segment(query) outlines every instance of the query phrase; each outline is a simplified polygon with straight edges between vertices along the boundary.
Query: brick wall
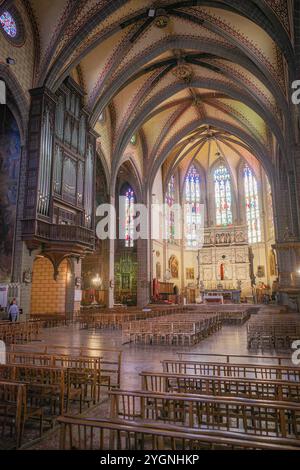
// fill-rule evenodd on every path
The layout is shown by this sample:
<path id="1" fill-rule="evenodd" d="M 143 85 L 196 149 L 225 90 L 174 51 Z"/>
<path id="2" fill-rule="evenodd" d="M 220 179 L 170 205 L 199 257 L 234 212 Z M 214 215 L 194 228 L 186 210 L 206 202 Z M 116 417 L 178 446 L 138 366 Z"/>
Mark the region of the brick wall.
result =
<path id="1" fill-rule="evenodd" d="M 67 260 L 64 260 L 59 267 L 59 275 L 56 282 L 53 278 L 53 267 L 49 260 L 45 258 L 37 258 L 34 263 L 33 272 L 33 279 L 31 291 L 31 313 L 65 313 L 66 297 L 66 290 L 68 270 L 68 265 Z"/>

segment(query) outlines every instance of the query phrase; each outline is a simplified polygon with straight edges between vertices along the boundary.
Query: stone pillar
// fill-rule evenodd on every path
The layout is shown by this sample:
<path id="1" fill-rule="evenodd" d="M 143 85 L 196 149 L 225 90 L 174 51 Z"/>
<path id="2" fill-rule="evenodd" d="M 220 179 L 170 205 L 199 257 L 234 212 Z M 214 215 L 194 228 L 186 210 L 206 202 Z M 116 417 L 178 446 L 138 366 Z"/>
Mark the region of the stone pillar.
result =
<path id="1" fill-rule="evenodd" d="M 73 311 L 74 313 L 78 311 L 80 311 L 82 296 L 82 288 L 81 284 L 82 272 L 82 260 L 78 258 L 77 260 L 74 260 L 74 264 L 73 269 L 72 278 L 74 289 L 74 293 L 73 291 L 74 296 L 73 307 Z"/>
<path id="2" fill-rule="evenodd" d="M 112 216 L 109 221 L 109 238 L 105 241 L 106 245 L 106 249 L 104 250 L 107 267 L 106 283 L 104 284 L 107 289 L 107 308 L 113 308 L 115 300 L 114 297 L 114 281 L 115 265 L 114 267 L 115 261 L 115 248 L 116 220 L 112 220 L 113 218 Z M 109 202 L 113 208 L 116 208 L 115 198 L 112 194 L 109 199 Z"/>
<path id="3" fill-rule="evenodd" d="M 36 257 L 37 251 L 30 252 L 27 248 L 25 243 L 21 242 L 18 246 L 18 256 L 15 252 L 15 260 L 19 259 L 19 269 L 18 280 L 20 284 L 20 288 L 19 305 L 23 311 L 23 315 L 19 318 L 23 321 L 29 319 L 31 310 L 31 285 L 33 269 L 33 265 L 35 257 Z"/>
<path id="4" fill-rule="evenodd" d="M 150 300 L 150 272 L 149 265 L 150 267 L 149 258 L 150 260 L 149 251 L 149 240 L 141 239 L 137 239 L 137 258 L 138 262 L 137 283 L 137 306 L 142 307 L 148 304 Z"/>
<path id="5" fill-rule="evenodd" d="M 108 300 L 107 304 L 109 308 L 113 308 L 114 304 L 114 274 L 115 252 L 115 240 L 109 240 L 109 251 L 108 256 L 109 254 L 108 263 Z"/>

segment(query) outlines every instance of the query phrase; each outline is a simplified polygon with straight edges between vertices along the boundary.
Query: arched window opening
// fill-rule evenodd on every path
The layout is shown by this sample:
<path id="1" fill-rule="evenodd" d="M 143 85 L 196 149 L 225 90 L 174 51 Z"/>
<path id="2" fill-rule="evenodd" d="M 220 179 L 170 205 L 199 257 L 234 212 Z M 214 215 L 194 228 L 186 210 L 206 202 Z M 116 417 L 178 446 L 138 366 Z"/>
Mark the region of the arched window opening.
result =
<path id="1" fill-rule="evenodd" d="M 201 228 L 201 209 L 200 180 L 200 176 L 198 172 L 194 166 L 192 166 L 186 176 L 185 181 L 185 225 L 186 243 L 187 247 L 197 247 L 198 245 Z"/>
<path id="2" fill-rule="evenodd" d="M 244 168 L 244 183 L 245 197 L 246 215 L 246 219 L 248 227 L 248 239 L 249 243 L 256 243 L 261 242 L 261 226 L 259 208 L 259 200 L 258 195 L 257 182 L 255 177 L 250 167 L 246 164 Z"/>
<path id="3" fill-rule="evenodd" d="M 126 247 L 130 248 L 134 246 L 134 208 L 135 198 L 133 188 L 129 187 L 124 194 L 126 199 L 125 200 L 125 247 Z"/>
<path id="4" fill-rule="evenodd" d="M 175 179 L 174 175 L 172 175 L 169 181 L 165 198 L 166 206 L 167 206 L 165 222 L 166 224 L 166 239 L 172 242 L 173 241 L 175 240 L 175 215 L 174 211 L 173 206 L 175 203 Z"/>
<path id="5" fill-rule="evenodd" d="M 230 174 L 228 170 L 223 163 L 214 172 L 215 197 L 216 213 L 216 226 L 225 226 L 232 225 L 233 222 L 232 211 L 231 180 Z"/>
<path id="6" fill-rule="evenodd" d="M 266 193 L 267 203 L 267 213 L 269 232 L 269 236 L 271 239 L 274 238 L 274 219 L 273 204 L 272 191 L 271 186 L 267 177 L 266 176 L 267 189 Z"/>

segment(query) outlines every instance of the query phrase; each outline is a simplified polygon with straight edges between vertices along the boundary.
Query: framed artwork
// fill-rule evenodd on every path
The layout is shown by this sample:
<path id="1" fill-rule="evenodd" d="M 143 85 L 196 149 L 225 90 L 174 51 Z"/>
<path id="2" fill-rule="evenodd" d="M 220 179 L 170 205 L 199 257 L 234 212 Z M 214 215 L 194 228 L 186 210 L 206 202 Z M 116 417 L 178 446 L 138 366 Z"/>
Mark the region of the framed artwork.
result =
<path id="1" fill-rule="evenodd" d="M 194 275 L 194 268 L 186 268 L 186 279 L 189 280 L 194 280 L 195 276 Z"/>
<path id="2" fill-rule="evenodd" d="M 179 275 L 178 274 L 179 265 L 178 260 L 174 255 L 170 257 L 169 262 L 169 267 L 172 279 L 173 278 L 178 279 Z"/>

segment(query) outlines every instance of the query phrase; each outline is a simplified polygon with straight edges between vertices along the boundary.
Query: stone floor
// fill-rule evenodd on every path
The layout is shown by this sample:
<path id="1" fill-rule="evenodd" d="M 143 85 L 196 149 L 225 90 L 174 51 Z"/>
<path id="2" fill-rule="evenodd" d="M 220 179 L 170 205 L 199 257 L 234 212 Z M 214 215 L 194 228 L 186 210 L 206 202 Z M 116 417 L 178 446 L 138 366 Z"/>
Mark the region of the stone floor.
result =
<path id="1" fill-rule="evenodd" d="M 139 373 L 143 371 L 161 371 L 161 363 L 162 359 L 174 358 L 178 359 L 178 352 L 199 353 L 209 354 L 203 360 L 215 360 L 210 354 L 236 354 L 247 355 L 256 353 L 247 351 L 246 324 L 239 326 L 224 326 L 221 330 L 192 347 L 171 346 L 122 344 L 122 332 L 117 330 L 111 331 L 106 330 L 96 331 L 79 329 L 78 325 L 74 325 L 42 330 L 41 341 L 32 344 L 30 349 L 34 350 L 39 348 L 42 344 L 47 344 L 67 346 L 85 346 L 91 348 L 113 348 L 123 350 L 123 355 L 121 377 L 121 389 L 141 389 Z M 43 438 L 29 445 L 25 445 L 25 448 L 36 449 L 58 449 L 59 430 L 55 428 L 45 434 Z M 101 404 L 91 409 L 85 410 L 83 416 L 100 417 L 108 416 L 109 406 L 107 395 L 104 395 Z M 272 363 L 272 359 L 253 359 L 248 361 Z M 277 355 L 274 351 L 257 352 L 268 356 Z M 285 354 L 289 363 L 290 354 Z M 244 362 L 241 358 L 239 362 Z"/>
<path id="2" fill-rule="evenodd" d="M 142 371 L 162 371 L 160 362 L 164 359 L 174 358 L 178 359 L 178 352 L 214 354 L 236 354 L 247 355 L 256 353 L 247 351 L 246 324 L 239 326 L 225 326 L 218 332 L 203 340 L 195 346 L 189 347 L 162 345 L 144 345 L 122 344 L 122 335 L 120 330 L 103 330 L 99 331 L 87 330 L 80 330 L 77 325 L 48 329 L 44 329 L 42 333 L 41 341 L 36 343 L 32 343 L 32 350 L 39 348 L 43 344 L 49 344 L 67 346 L 83 346 L 91 348 L 115 348 L 123 351 L 123 355 L 121 377 L 121 388 L 128 389 L 140 389 L 140 383 L 139 373 Z M 264 351 L 264 354 L 269 356 L 276 355 L 275 352 Z M 207 360 L 213 361 L 213 356 L 207 356 Z M 258 362 L 256 358 L 254 362 Z"/>

